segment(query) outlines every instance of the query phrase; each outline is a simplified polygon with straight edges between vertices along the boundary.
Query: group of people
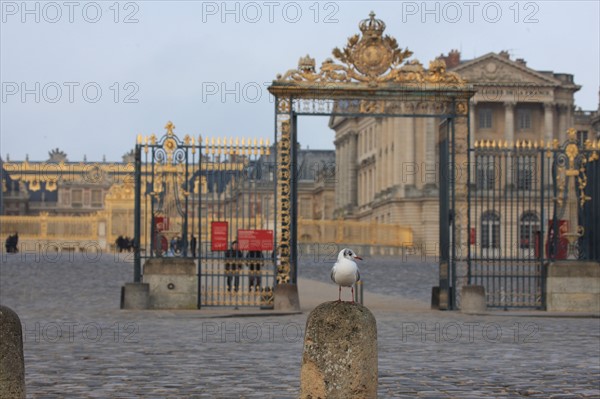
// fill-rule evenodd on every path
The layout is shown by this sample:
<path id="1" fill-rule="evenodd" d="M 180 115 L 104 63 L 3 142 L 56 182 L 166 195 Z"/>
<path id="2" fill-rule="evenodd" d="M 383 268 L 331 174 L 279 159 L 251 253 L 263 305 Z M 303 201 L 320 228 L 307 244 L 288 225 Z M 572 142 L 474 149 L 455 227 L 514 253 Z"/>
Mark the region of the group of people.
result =
<path id="1" fill-rule="evenodd" d="M 18 251 L 18 242 L 19 238 L 18 233 L 13 234 L 15 235 L 9 235 L 9 236 L 6 240 L 5 244 L 6 252 L 9 253 L 17 253 Z"/>
<path id="2" fill-rule="evenodd" d="M 227 290 L 231 291 L 233 281 L 233 287 L 236 292 L 239 290 L 240 278 L 240 272 L 243 268 L 244 264 L 244 259 L 251 260 L 248 261 L 249 275 L 249 291 L 252 291 L 253 287 L 257 292 L 261 286 L 261 265 L 263 256 L 262 251 L 253 250 L 248 252 L 244 258 L 243 251 L 239 250 L 237 241 L 233 241 L 230 248 L 224 253 L 225 261 L 225 266 L 227 286 Z"/>
<path id="3" fill-rule="evenodd" d="M 115 243 L 117 248 L 119 252 L 121 252 L 125 251 L 130 252 L 133 250 L 134 244 L 134 240 L 129 238 L 130 237 L 124 237 L 120 235 L 116 240 Z"/>

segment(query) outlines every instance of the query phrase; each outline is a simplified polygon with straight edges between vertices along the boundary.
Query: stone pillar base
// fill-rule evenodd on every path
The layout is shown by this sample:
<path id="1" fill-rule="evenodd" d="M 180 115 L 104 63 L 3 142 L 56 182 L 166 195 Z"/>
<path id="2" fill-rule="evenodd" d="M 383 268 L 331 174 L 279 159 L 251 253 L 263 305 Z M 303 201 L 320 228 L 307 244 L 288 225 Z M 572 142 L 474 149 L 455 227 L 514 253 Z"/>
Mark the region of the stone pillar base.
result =
<path id="1" fill-rule="evenodd" d="M 330 398 L 360 399 L 377 397 L 378 377 L 378 358 L 376 321 L 372 313 L 363 305 L 335 301 L 321 304 L 314 309 L 308 317 L 305 335 L 301 371 L 301 399 Z"/>
<path id="2" fill-rule="evenodd" d="M 548 265 L 548 272 L 546 282 L 547 310 L 554 312 L 576 312 L 593 313 L 597 314 L 600 310 L 600 263 L 591 261 L 557 261 Z"/>
<path id="3" fill-rule="evenodd" d="M 25 385 L 25 371 L 22 332 L 21 321 L 16 313 L 9 308 L 0 305 L 0 398 L 12 398 L 17 399 L 26 398 Z"/>
<path id="4" fill-rule="evenodd" d="M 483 286 L 475 285 L 467 285 L 462 287 L 461 294 L 461 310 L 463 313 L 470 314 L 484 313 L 487 309 L 485 293 L 485 290 Z"/>
<path id="5" fill-rule="evenodd" d="M 147 260 L 144 265 L 143 281 L 149 284 L 149 309 L 197 309 L 198 285 L 197 267 L 193 259 L 187 258 L 152 258 Z"/>
<path id="6" fill-rule="evenodd" d="M 278 311 L 300 311 L 300 306 L 298 288 L 296 284 L 277 284 L 274 289 L 274 309 Z"/>
<path id="7" fill-rule="evenodd" d="M 140 310 L 149 309 L 149 284 L 145 283 L 127 283 L 122 287 L 121 296 L 121 309 Z"/>

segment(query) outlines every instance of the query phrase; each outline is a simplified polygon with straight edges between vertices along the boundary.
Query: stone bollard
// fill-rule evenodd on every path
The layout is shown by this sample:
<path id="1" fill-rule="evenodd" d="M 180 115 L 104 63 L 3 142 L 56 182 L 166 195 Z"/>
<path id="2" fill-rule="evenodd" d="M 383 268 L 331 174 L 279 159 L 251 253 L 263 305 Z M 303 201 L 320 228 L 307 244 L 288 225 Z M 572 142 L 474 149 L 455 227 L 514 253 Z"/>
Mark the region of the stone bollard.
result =
<path id="1" fill-rule="evenodd" d="M 25 398 L 25 372 L 21 323 L 17 314 L 9 308 L 4 306 L 0 305 L 0 399 L 16 399 Z"/>
<path id="2" fill-rule="evenodd" d="M 141 310 L 149 308 L 149 284 L 145 283 L 127 283 L 122 287 L 121 300 L 121 309 L 132 310 Z"/>
<path id="3" fill-rule="evenodd" d="M 298 290 L 298 286 L 295 284 L 277 284 L 274 289 L 273 295 L 274 297 L 274 309 L 278 311 L 300 311 L 299 295 Z"/>
<path id="4" fill-rule="evenodd" d="M 486 303 L 485 290 L 483 286 L 475 285 L 467 285 L 462 287 L 461 294 L 461 312 L 468 314 L 473 314 L 482 313 L 486 311 Z"/>
<path id="5" fill-rule="evenodd" d="M 346 399 L 353 398 L 368 399 L 377 397 L 378 373 L 377 332 L 376 321 L 372 313 L 364 306 L 347 302 L 325 302 L 317 307 L 310 313 L 307 321 L 301 371 L 301 399 L 334 398 Z"/>

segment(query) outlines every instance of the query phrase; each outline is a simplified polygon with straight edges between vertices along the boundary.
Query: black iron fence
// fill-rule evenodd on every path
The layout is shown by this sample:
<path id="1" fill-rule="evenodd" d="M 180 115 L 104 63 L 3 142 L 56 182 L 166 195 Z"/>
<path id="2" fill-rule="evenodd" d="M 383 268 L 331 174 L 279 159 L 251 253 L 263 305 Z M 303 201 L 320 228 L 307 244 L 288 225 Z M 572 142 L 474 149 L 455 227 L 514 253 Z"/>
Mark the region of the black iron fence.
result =
<path id="1" fill-rule="evenodd" d="M 556 260 L 598 259 L 599 238 L 598 231 L 600 183 L 597 141 L 578 142 L 573 131 L 569 130 L 569 140 L 561 145 L 555 140 L 550 143 L 520 140 L 513 145 L 505 142 L 478 141 L 470 152 L 472 164 L 472 177 L 469 188 L 469 229 L 468 284 L 485 286 L 488 307 L 516 307 L 545 308 L 545 270 L 547 263 Z"/>

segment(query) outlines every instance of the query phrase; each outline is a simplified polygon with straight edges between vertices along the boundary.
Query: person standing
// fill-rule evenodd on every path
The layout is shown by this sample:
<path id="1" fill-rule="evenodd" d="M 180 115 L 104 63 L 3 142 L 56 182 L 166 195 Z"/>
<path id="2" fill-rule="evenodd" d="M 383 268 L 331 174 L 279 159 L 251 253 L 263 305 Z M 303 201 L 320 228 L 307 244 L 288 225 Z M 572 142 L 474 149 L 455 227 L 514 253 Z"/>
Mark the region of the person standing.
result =
<path id="1" fill-rule="evenodd" d="M 240 273 L 242 266 L 243 253 L 238 249 L 238 245 L 237 241 L 233 241 L 230 248 L 225 252 L 225 272 L 227 276 L 226 280 L 227 282 L 227 290 L 231 291 L 232 279 L 234 283 L 234 290 L 237 292 L 239 289 Z"/>
<path id="2" fill-rule="evenodd" d="M 190 244 L 192 256 L 195 258 L 196 256 L 196 252 L 197 240 L 195 236 L 193 234 L 191 237 Z"/>
<path id="3" fill-rule="evenodd" d="M 254 285 L 256 291 L 261 287 L 261 278 L 260 274 L 263 255 L 261 251 L 256 250 L 248 251 L 247 257 L 249 260 L 249 291 L 251 291 Z"/>

